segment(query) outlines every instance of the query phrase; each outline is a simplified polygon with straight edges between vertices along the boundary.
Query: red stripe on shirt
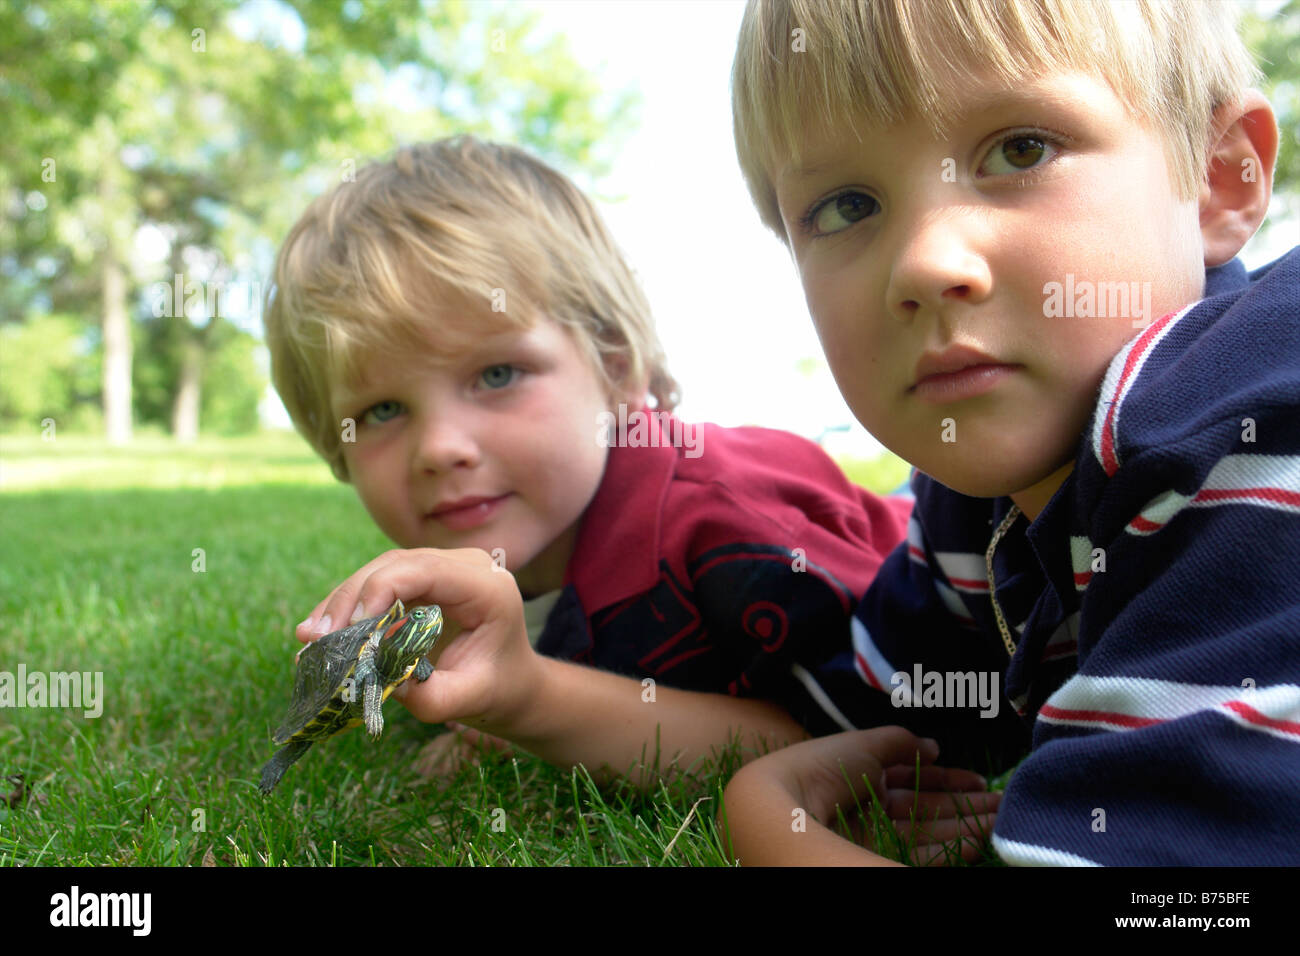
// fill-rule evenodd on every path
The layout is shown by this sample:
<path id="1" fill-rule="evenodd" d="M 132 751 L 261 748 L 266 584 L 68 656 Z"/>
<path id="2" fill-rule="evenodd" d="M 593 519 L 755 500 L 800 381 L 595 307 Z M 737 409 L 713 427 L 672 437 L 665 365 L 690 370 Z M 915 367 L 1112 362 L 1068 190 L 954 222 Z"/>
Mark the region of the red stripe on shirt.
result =
<path id="1" fill-rule="evenodd" d="M 1049 704 L 1044 704 L 1040 709 L 1040 715 L 1060 720 L 1096 722 L 1106 723 L 1129 728 L 1138 728 L 1163 723 L 1163 719 L 1139 717 L 1122 713 L 1087 710 L 1068 710 L 1057 708 Z"/>
<path id="2" fill-rule="evenodd" d="M 1192 501 L 1201 501 L 1239 499 L 1261 499 L 1294 506 L 1300 507 L 1300 493 L 1280 488 L 1266 487 L 1256 487 L 1252 488 L 1226 489 L 1201 489 Z"/>
<path id="3" fill-rule="evenodd" d="M 1270 717 L 1242 702 L 1236 700 L 1227 702 L 1224 706 L 1237 714 L 1252 724 L 1269 729 L 1277 730 L 1300 737 L 1300 722 L 1282 720 Z"/>
<path id="4" fill-rule="evenodd" d="M 1140 515 L 1133 517 L 1129 526 L 1138 531 L 1145 532 L 1149 532 L 1157 530 L 1163 526 L 1163 522 L 1154 522 L 1147 519 Z"/>
<path id="5" fill-rule="evenodd" d="M 855 660 L 860 674 L 869 685 L 878 690 L 884 690 L 875 677 L 871 669 L 867 664 L 866 660 L 860 652 L 855 652 Z"/>
<path id="6" fill-rule="evenodd" d="M 1108 407 L 1106 418 L 1102 431 L 1101 440 L 1102 465 L 1108 477 L 1113 477 L 1119 466 L 1114 447 L 1113 424 L 1121 396 L 1125 392 L 1130 377 L 1150 346 L 1150 342 L 1169 321 L 1175 313 L 1171 313 L 1146 329 L 1138 338 L 1126 361 L 1125 366 Z"/>

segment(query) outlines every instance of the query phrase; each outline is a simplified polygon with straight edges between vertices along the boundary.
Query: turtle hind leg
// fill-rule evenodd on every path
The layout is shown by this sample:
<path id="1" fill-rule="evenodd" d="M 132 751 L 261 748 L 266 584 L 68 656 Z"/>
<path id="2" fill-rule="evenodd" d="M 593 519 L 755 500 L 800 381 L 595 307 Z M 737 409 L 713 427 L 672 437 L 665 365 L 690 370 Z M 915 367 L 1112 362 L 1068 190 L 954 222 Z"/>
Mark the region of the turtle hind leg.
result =
<path id="1" fill-rule="evenodd" d="M 287 769 L 303 755 L 313 745 L 311 740 L 301 740 L 291 742 L 276 752 L 262 769 L 260 785 L 260 790 L 263 795 L 269 794 L 278 783 Z"/>

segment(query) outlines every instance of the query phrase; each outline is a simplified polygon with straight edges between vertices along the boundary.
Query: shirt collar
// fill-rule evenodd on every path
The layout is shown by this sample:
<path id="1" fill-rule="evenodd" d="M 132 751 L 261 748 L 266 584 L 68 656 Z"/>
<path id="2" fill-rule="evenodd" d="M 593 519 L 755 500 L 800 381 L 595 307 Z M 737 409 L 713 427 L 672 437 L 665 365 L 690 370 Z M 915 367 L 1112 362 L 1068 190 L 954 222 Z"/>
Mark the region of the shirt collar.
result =
<path id="1" fill-rule="evenodd" d="M 655 415 L 666 415 L 643 408 L 640 413 L 649 417 L 644 447 L 622 447 L 615 441 L 610 449 L 600 486 L 582 518 L 574 550 L 566 570 L 565 585 L 573 585 L 587 615 L 650 589 L 659 578 L 661 525 L 666 498 L 676 469 L 678 452 L 662 433 Z"/>

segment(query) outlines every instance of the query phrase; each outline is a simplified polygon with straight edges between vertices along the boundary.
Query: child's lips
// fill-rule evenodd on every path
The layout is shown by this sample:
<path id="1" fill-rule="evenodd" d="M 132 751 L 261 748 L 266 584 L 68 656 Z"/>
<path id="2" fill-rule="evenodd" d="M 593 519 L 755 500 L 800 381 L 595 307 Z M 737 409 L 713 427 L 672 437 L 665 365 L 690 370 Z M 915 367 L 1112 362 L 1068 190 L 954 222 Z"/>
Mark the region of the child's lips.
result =
<path id="1" fill-rule="evenodd" d="M 914 383 L 907 391 L 926 403 L 941 404 L 976 396 L 991 390 L 1004 378 L 1021 366 L 1015 364 L 1005 363 L 970 346 L 955 344 L 939 352 L 926 352 L 916 366 Z"/>
<path id="2" fill-rule="evenodd" d="M 452 530 L 465 530 L 481 525 L 498 512 L 510 495 L 506 494 L 493 497 L 474 497 L 459 499 L 437 505 L 427 516 Z"/>
<path id="3" fill-rule="evenodd" d="M 911 390 L 917 399 L 930 404 L 943 404 L 978 396 L 992 390 L 1004 379 L 1021 367 L 1009 364 L 989 363 L 972 365 L 951 372 L 931 374 L 917 382 Z"/>

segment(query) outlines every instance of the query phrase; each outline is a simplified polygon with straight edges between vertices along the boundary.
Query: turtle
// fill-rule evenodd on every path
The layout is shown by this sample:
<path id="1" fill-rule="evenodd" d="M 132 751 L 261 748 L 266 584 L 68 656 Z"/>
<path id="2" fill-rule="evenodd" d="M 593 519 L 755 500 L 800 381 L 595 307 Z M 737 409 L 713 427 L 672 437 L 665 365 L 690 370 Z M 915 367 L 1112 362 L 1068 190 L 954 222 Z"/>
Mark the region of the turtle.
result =
<path id="1" fill-rule="evenodd" d="M 273 743 L 283 745 L 262 768 L 260 790 L 265 796 L 276 786 L 287 769 L 315 743 L 362 723 L 376 740 L 383 731 L 382 703 L 396 686 L 412 675 L 421 683 L 433 674 L 434 666 L 423 656 L 434 646 L 442 630 L 443 617 L 439 605 L 430 605 L 405 609 L 400 598 L 384 614 L 359 621 L 346 628 L 325 635 L 303 649 L 298 656 L 295 685 L 289 710 L 274 734 Z"/>

